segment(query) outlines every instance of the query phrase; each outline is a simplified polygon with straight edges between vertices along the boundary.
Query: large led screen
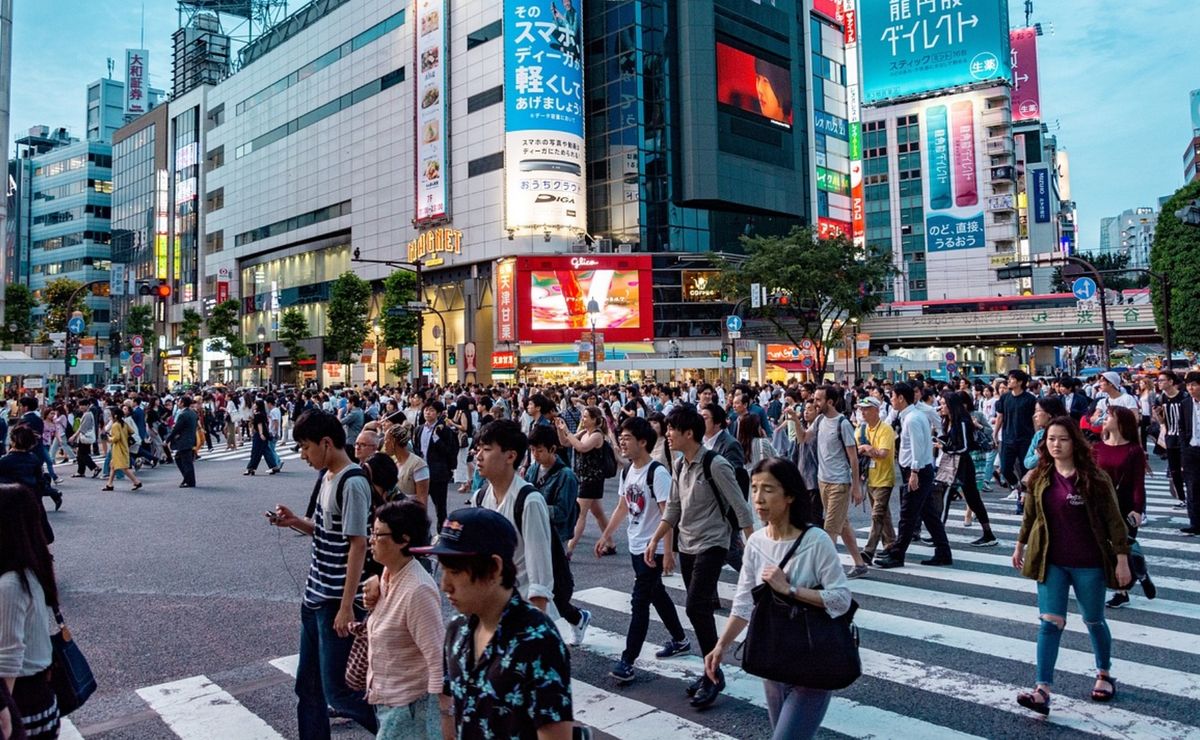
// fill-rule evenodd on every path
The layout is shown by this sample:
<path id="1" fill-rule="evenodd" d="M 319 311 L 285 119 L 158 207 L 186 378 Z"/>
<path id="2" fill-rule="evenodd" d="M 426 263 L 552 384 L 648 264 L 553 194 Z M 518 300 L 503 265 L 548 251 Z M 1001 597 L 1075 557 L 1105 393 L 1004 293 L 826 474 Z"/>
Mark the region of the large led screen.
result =
<path id="1" fill-rule="evenodd" d="M 597 331 L 604 332 L 606 341 L 647 341 L 653 338 L 651 263 L 649 257 L 617 255 L 579 255 L 573 256 L 520 257 L 517 262 L 521 342 L 570 342 L 578 340 L 582 332 L 590 331 L 594 320 Z"/>
<path id="2" fill-rule="evenodd" d="M 716 42 L 718 98 L 719 102 L 769 119 L 776 124 L 790 127 L 793 121 L 791 76 L 788 69 L 723 43 Z"/>

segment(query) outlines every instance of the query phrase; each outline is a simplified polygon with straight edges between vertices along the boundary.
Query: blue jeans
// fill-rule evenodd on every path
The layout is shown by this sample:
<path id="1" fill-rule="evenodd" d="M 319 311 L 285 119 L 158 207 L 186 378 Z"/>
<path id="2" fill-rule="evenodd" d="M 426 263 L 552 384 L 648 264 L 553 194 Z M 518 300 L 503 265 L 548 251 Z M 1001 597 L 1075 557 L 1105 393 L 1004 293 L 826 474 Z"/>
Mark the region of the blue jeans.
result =
<path id="1" fill-rule="evenodd" d="M 374 708 L 379 725 L 375 740 L 442 740 L 439 704 L 437 697 L 429 695 L 406 706 L 397 706 L 377 705 Z"/>
<path id="2" fill-rule="evenodd" d="M 256 471 L 260 462 L 266 456 L 268 467 L 270 467 L 270 460 L 268 443 L 256 434 L 252 435 L 252 443 L 251 456 L 247 466 L 248 470 Z"/>
<path id="3" fill-rule="evenodd" d="M 662 570 L 664 555 L 655 555 L 656 565 L 653 569 L 646 565 L 642 554 L 631 555 L 635 578 L 631 600 L 631 618 L 626 638 L 626 646 L 621 659 L 632 665 L 639 655 L 647 635 L 650 619 L 650 608 L 652 604 L 674 641 L 681 642 L 687 639 L 676 609 L 662 582 Z"/>
<path id="4" fill-rule="evenodd" d="M 374 734 L 378 725 L 374 711 L 365 699 L 364 693 L 353 691 L 346 686 L 344 675 L 353 637 L 338 637 L 333 626 L 339 606 L 339 602 L 325 602 L 320 607 L 301 606 L 301 638 L 295 688 L 298 698 L 297 713 L 300 740 L 328 740 L 331 736 L 328 712 L 330 705 Z M 356 618 L 362 619 L 365 613 L 356 609 Z"/>
<path id="5" fill-rule="evenodd" d="M 266 460 L 268 467 L 275 469 L 281 467 L 281 461 L 276 451 L 276 438 L 271 438 L 267 443 Z"/>
<path id="6" fill-rule="evenodd" d="M 1063 628 L 1046 619 L 1047 615 L 1060 617 L 1065 621 L 1067 615 L 1068 589 L 1073 587 L 1079 610 L 1089 633 L 1098 670 L 1107 672 L 1111 666 L 1112 637 L 1106 621 L 1104 600 L 1107 586 L 1103 568 L 1067 568 L 1047 563 L 1044 581 L 1038 584 L 1038 607 L 1041 618 L 1037 646 L 1037 683 L 1049 686 L 1053 684 L 1053 676 Z"/>
<path id="7" fill-rule="evenodd" d="M 58 477 L 54 469 L 53 462 L 48 449 L 44 444 L 39 444 L 38 448 L 40 456 L 45 464 L 48 472 L 52 480 L 57 479 Z"/>
<path id="8" fill-rule="evenodd" d="M 764 680 L 764 685 L 770 722 L 773 730 L 772 735 L 773 740 L 804 740 L 814 737 L 827 711 L 832 695 L 832 691 L 805 688 L 768 680 Z"/>

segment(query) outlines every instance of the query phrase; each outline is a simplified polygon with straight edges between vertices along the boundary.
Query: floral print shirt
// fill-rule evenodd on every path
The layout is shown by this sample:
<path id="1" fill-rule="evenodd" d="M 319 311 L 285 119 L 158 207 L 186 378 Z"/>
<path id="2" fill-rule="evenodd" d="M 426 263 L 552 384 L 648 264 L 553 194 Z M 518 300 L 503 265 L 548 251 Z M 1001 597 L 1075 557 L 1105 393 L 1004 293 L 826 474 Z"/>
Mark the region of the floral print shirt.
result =
<path id="1" fill-rule="evenodd" d="M 458 739 L 463 740 L 502 738 L 535 739 L 539 726 L 573 720 L 569 655 L 556 627 L 547 615 L 524 600 L 515 590 L 502 615 L 495 634 L 476 661 L 474 657 L 474 632 L 478 625 L 478 617 L 459 616 L 448 625 L 444 655 L 444 693 L 452 698 Z"/>

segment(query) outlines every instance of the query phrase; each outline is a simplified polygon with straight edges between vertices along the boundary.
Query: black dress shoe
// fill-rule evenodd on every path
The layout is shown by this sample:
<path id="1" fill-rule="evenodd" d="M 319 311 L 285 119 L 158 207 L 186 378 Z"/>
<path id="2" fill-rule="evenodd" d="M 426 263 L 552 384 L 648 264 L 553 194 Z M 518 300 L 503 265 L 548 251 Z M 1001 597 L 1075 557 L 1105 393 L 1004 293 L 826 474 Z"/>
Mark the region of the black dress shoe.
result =
<path id="1" fill-rule="evenodd" d="M 921 565 L 932 566 L 949 566 L 953 565 L 953 560 L 950 558 L 935 557 L 933 558 L 921 561 Z"/>
<path id="2" fill-rule="evenodd" d="M 61 493 L 62 492 L 54 491 L 49 494 L 55 506 L 55 512 L 61 509 L 63 502 L 63 497 Z"/>
<path id="3" fill-rule="evenodd" d="M 1187 535 L 1196 535 L 1200 534 L 1200 529 L 1193 527 L 1180 527 L 1180 532 Z"/>
<path id="4" fill-rule="evenodd" d="M 875 558 L 873 565 L 874 568 L 881 569 L 886 569 L 899 568 L 904 566 L 904 562 L 902 561 L 887 555 L 880 555 Z"/>
<path id="5" fill-rule="evenodd" d="M 693 681 L 686 689 L 686 693 L 689 697 L 693 697 L 706 682 L 707 684 L 707 676 L 703 674 Z"/>
<path id="6" fill-rule="evenodd" d="M 183 483 L 179 484 L 180 489 L 181 488 L 187 488 L 194 487 L 192 484 L 186 483 Z"/>
<path id="7" fill-rule="evenodd" d="M 718 674 L 718 680 L 715 684 L 710 680 L 706 680 L 693 697 L 691 701 L 691 705 L 696 708 L 703 708 L 711 705 L 726 686 L 725 678 L 723 672 Z"/>

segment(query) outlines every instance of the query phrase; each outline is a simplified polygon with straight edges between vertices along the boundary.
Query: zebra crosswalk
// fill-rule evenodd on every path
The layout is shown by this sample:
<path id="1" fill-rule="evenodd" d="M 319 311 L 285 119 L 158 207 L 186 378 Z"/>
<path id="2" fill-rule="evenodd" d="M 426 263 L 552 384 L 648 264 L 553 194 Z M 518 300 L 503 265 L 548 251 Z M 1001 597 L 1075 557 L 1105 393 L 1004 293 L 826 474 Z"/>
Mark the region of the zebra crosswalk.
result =
<path id="1" fill-rule="evenodd" d="M 1114 642 L 1112 671 L 1121 688 L 1111 705 L 1094 704 L 1088 697 L 1096 669 L 1087 630 L 1072 601 L 1058 658 L 1054 704 L 1049 717 L 1041 718 L 1016 705 L 1015 694 L 1033 685 L 1038 619 L 1035 584 L 1012 570 L 1010 555 L 1017 524 L 1009 503 L 991 499 L 993 529 L 1002 540 L 1000 547 L 982 551 L 964 545 L 975 537 L 962 523 L 961 503 L 955 504 L 948 518 L 955 562 L 950 568 L 914 565 L 891 571 L 874 570 L 850 584 L 860 607 L 855 620 L 861 635 L 862 679 L 834 696 L 822 725 L 822 737 L 925 738 L 1027 738 L 1094 737 L 1200 739 L 1200 564 L 1200 540 L 1183 536 L 1169 514 L 1177 512 L 1164 481 L 1152 478 L 1147 485 L 1151 516 L 1138 535 L 1159 595 L 1151 601 L 1136 586 L 1126 607 L 1106 610 Z M 664 659 L 654 657 L 656 639 L 666 635 L 657 619 L 635 665 L 637 676 L 632 684 L 619 685 L 606 674 L 623 652 L 629 620 L 629 592 L 611 577 L 599 586 L 582 577 L 573 600 L 594 615 L 583 645 L 572 648 L 572 686 L 577 723 L 592 728 L 595 737 L 628 740 L 770 738 L 762 681 L 740 670 L 736 657 L 727 657 L 725 693 L 711 709 L 701 712 L 688 707 L 682 689 L 703 671 L 703 657 L 696 653 Z M 137 690 L 140 700 L 174 735 L 185 740 L 224 738 L 273 739 L 291 736 L 295 728 L 255 713 L 253 698 L 199 675 Z M 672 574 L 664 582 L 685 626 L 689 628 L 682 577 Z M 736 588 L 737 574 L 727 568 L 721 575 L 718 594 L 726 610 Z M 283 677 L 295 676 L 297 655 L 270 660 L 270 670 Z M 62 737 L 81 738 L 80 729 L 67 722 Z M 592 567 L 629 567 L 622 557 Z"/>

